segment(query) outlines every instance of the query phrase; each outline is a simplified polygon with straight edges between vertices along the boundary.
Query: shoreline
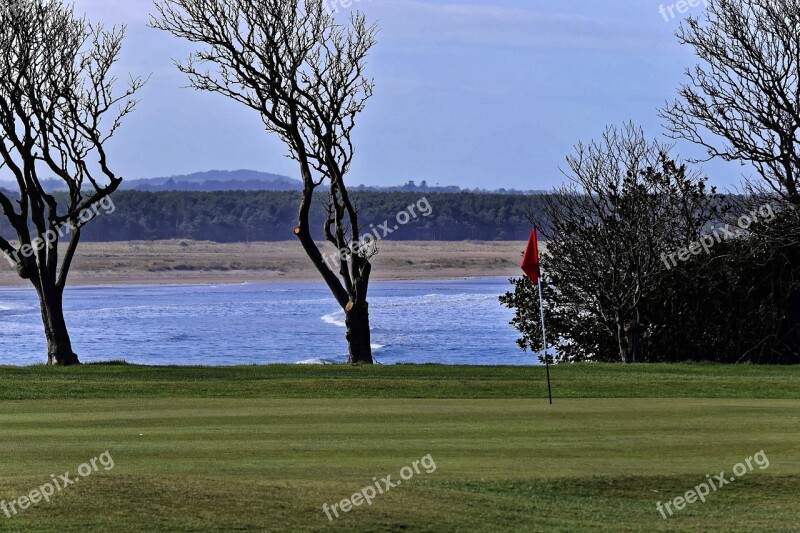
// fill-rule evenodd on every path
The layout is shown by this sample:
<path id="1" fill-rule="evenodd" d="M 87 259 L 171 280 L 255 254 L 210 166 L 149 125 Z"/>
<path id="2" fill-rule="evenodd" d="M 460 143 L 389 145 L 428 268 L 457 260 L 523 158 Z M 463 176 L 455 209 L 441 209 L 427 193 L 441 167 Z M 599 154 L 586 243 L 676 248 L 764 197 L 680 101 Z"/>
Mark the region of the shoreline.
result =
<path id="1" fill-rule="evenodd" d="M 226 244 L 191 241 L 165 241 L 139 242 L 85 243 L 80 247 L 68 280 L 68 287 L 139 285 L 212 285 L 275 282 L 323 282 L 321 276 L 295 242 Z M 380 244 L 380 254 L 373 259 L 374 269 L 371 281 L 434 281 L 481 278 L 517 277 L 521 275 L 518 264 L 526 243 L 510 242 L 385 241 Z M 0 288 L 18 288 L 30 286 L 30 282 L 19 278 L 10 266 L 0 267 Z"/>
<path id="2" fill-rule="evenodd" d="M 242 278 L 237 280 L 208 277 L 196 279 L 187 279 L 167 278 L 155 280 L 151 278 L 126 278 L 126 280 L 114 280 L 106 279 L 99 281 L 83 278 L 77 281 L 69 281 L 66 288 L 88 288 L 156 286 L 197 286 L 240 285 L 282 283 L 324 283 L 323 278 L 276 278 L 254 279 Z M 406 282 L 426 282 L 463 281 L 493 279 L 505 279 L 510 276 L 488 275 L 410 277 L 406 276 L 390 277 L 380 277 L 371 279 L 369 283 Z M 8 283 L 0 282 L 0 290 L 11 289 L 33 288 L 29 282 L 21 279 L 19 283 Z"/>

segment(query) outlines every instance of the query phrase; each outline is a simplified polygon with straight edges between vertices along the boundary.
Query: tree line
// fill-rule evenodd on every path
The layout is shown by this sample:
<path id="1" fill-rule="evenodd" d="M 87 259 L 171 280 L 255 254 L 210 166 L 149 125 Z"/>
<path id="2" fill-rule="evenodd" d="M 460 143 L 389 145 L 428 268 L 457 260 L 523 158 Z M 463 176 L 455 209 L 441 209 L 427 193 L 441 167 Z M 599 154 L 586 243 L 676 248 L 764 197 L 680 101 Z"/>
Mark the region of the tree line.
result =
<path id="1" fill-rule="evenodd" d="M 119 191 L 113 195 L 114 211 L 104 210 L 82 229 L 82 240 L 94 242 L 185 239 L 224 242 L 288 241 L 296 238 L 293 233 L 297 220 L 297 206 L 301 193 L 289 191 L 159 192 Z M 393 240 L 439 240 L 448 241 L 479 240 L 494 241 L 499 240 L 524 241 L 530 229 L 527 214 L 543 205 L 543 197 L 539 195 L 528 196 L 474 193 L 416 193 L 355 191 L 352 195 L 361 213 L 365 231 L 387 220 L 393 221 L 399 212 L 423 198 L 428 199 L 432 213 L 426 217 L 421 215 L 390 235 Z M 323 205 L 326 195 L 317 194 L 310 213 L 314 239 L 324 240 L 323 225 L 326 214 Z M 7 219 L 0 219 L 0 232 L 11 231 Z"/>

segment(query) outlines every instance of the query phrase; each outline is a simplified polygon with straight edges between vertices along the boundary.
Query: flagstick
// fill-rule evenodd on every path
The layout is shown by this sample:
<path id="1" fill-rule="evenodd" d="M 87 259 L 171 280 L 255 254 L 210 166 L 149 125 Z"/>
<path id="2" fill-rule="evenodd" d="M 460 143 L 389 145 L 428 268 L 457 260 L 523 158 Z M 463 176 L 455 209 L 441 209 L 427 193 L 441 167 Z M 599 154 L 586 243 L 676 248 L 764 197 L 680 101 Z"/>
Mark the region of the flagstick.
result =
<path id="1" fill-rule="evenodd" d="M 552 396 L 549 365 L 549 357 L 547 348 L 545 320 L 541 279 L 541 275 L 540 274 L 537 281 L 538 283 L 538 288 L 540 299 L 540 307 L 542 326 L 543 342 L 546 364 L 548 388 L 549 402 L 552 406 Z"/>

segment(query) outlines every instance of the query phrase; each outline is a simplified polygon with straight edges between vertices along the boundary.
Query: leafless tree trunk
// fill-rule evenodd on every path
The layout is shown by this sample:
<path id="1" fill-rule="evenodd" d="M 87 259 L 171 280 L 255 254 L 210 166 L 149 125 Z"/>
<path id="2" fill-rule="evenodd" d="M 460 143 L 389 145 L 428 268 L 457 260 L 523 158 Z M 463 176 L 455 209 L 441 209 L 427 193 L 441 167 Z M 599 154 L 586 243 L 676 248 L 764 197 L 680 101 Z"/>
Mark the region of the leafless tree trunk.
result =
<path id="1" fill-rule="evenodd" d="M 0 249 L 22 278 L 30 281 L 37 292 L 48 346 L 48 365 L 76 365 L 79 360 L 72 347 L 63 311 L 63 296 L 68 274 L 80 239 L 80 227 L 99 213 L 97 206 L 105 203 L 122 181 L 108 167 L 104 145 L 135 106 L 132 96 L 144 82 L 133 78 L 128 89 L 121 97 L 113 94 L 114 79 L 110 71 L 120 53 L 123 30 L 105 31 L 81 18 L 76 18 L 73 9 L 56 0 L 17 0 L 0 10 L 0 170 L 10 174 L 18 186 L 18 196 L 10 197 L 0 193 L 0 207 L 16 233 L 16 243 L 0 235 Z M 39 178 L 42 171 L 64 180 L 66 200 L 45 190 Z M 93 169 L 89 162 L 92 157 L 97 157 L 99 170 Z M 63 256 L 58 256 L 62 238 L 66 241 Z"/>
<path id="2" fill-rule="evenodd" d="M 188 75 L 194 88 L 224 95 L 258 112 L 267 130 L 278 134 L 289 149 L 289 155 L 298 162 L 303 188 L 295 234 L 346 315 L 350 363 L 372 363 L 367 295 L 371 270 L 370 259 L 377 250 L 362 241 L 357 209 L 349 195 L 344 179 L 350 167 L 354 151 L 351 135 L 358 115 L 372 93 L 373 83 L 363 75 L 367 56 L 375 41 L 376 28 L 368 25 L 361 13 L 354 13 L 346 27 L 336 23 L 323 0 L 163 0 L 156 5 L 158 13 L 151 21 L 152 26 L 202 46 L 179 69 Z M 326 239 L 342 252 L 337 260 L 338 270 L 329 267 L 311 232 L 309 217 L 315 193 L 324 183 L 328 189 L 327 217 L 324 230 Z"/>
<path id="3" fill-rule="evenodd" d="M 625 323 L 622 314 L 618 312 L 615 317 L 615 321 L 617 329 L 617 340 L 619 352 L 620 362 L 624 363 L 628 362 L 627 352 L 628 353 L 626 338 Z"/>

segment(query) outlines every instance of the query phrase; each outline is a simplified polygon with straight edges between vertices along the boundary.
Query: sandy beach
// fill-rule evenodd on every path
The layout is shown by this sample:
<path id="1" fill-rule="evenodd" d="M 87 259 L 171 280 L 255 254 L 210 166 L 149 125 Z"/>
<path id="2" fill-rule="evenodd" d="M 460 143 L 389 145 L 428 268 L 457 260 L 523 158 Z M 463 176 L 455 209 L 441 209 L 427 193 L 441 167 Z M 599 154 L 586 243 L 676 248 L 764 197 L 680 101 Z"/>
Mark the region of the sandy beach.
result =
<path id="1" fill-rule="evenodd" d="M 182 240 L 178 241 L 145 241 L 110 243 L 82 243 L 78 250 L 69 279 L 69 285 L 168 284 L 238 283 L 272 281 L 318 281 L 320 277 L 297 242 L 223 244 Z M 522 242 L 498 242 L 384 241 L 379 244 L 379 253 L 373 260 L 373 280 L 444 279 L 473 277 L 518 276 L 520 256 L 526 244 Z M 11 267 L 4 261 L 0 263 L 0 286 L 21 286 L 29 283 L 19 278 Z M 332 245 L 325 245 L 326 254 L 336 253 Z"/>

